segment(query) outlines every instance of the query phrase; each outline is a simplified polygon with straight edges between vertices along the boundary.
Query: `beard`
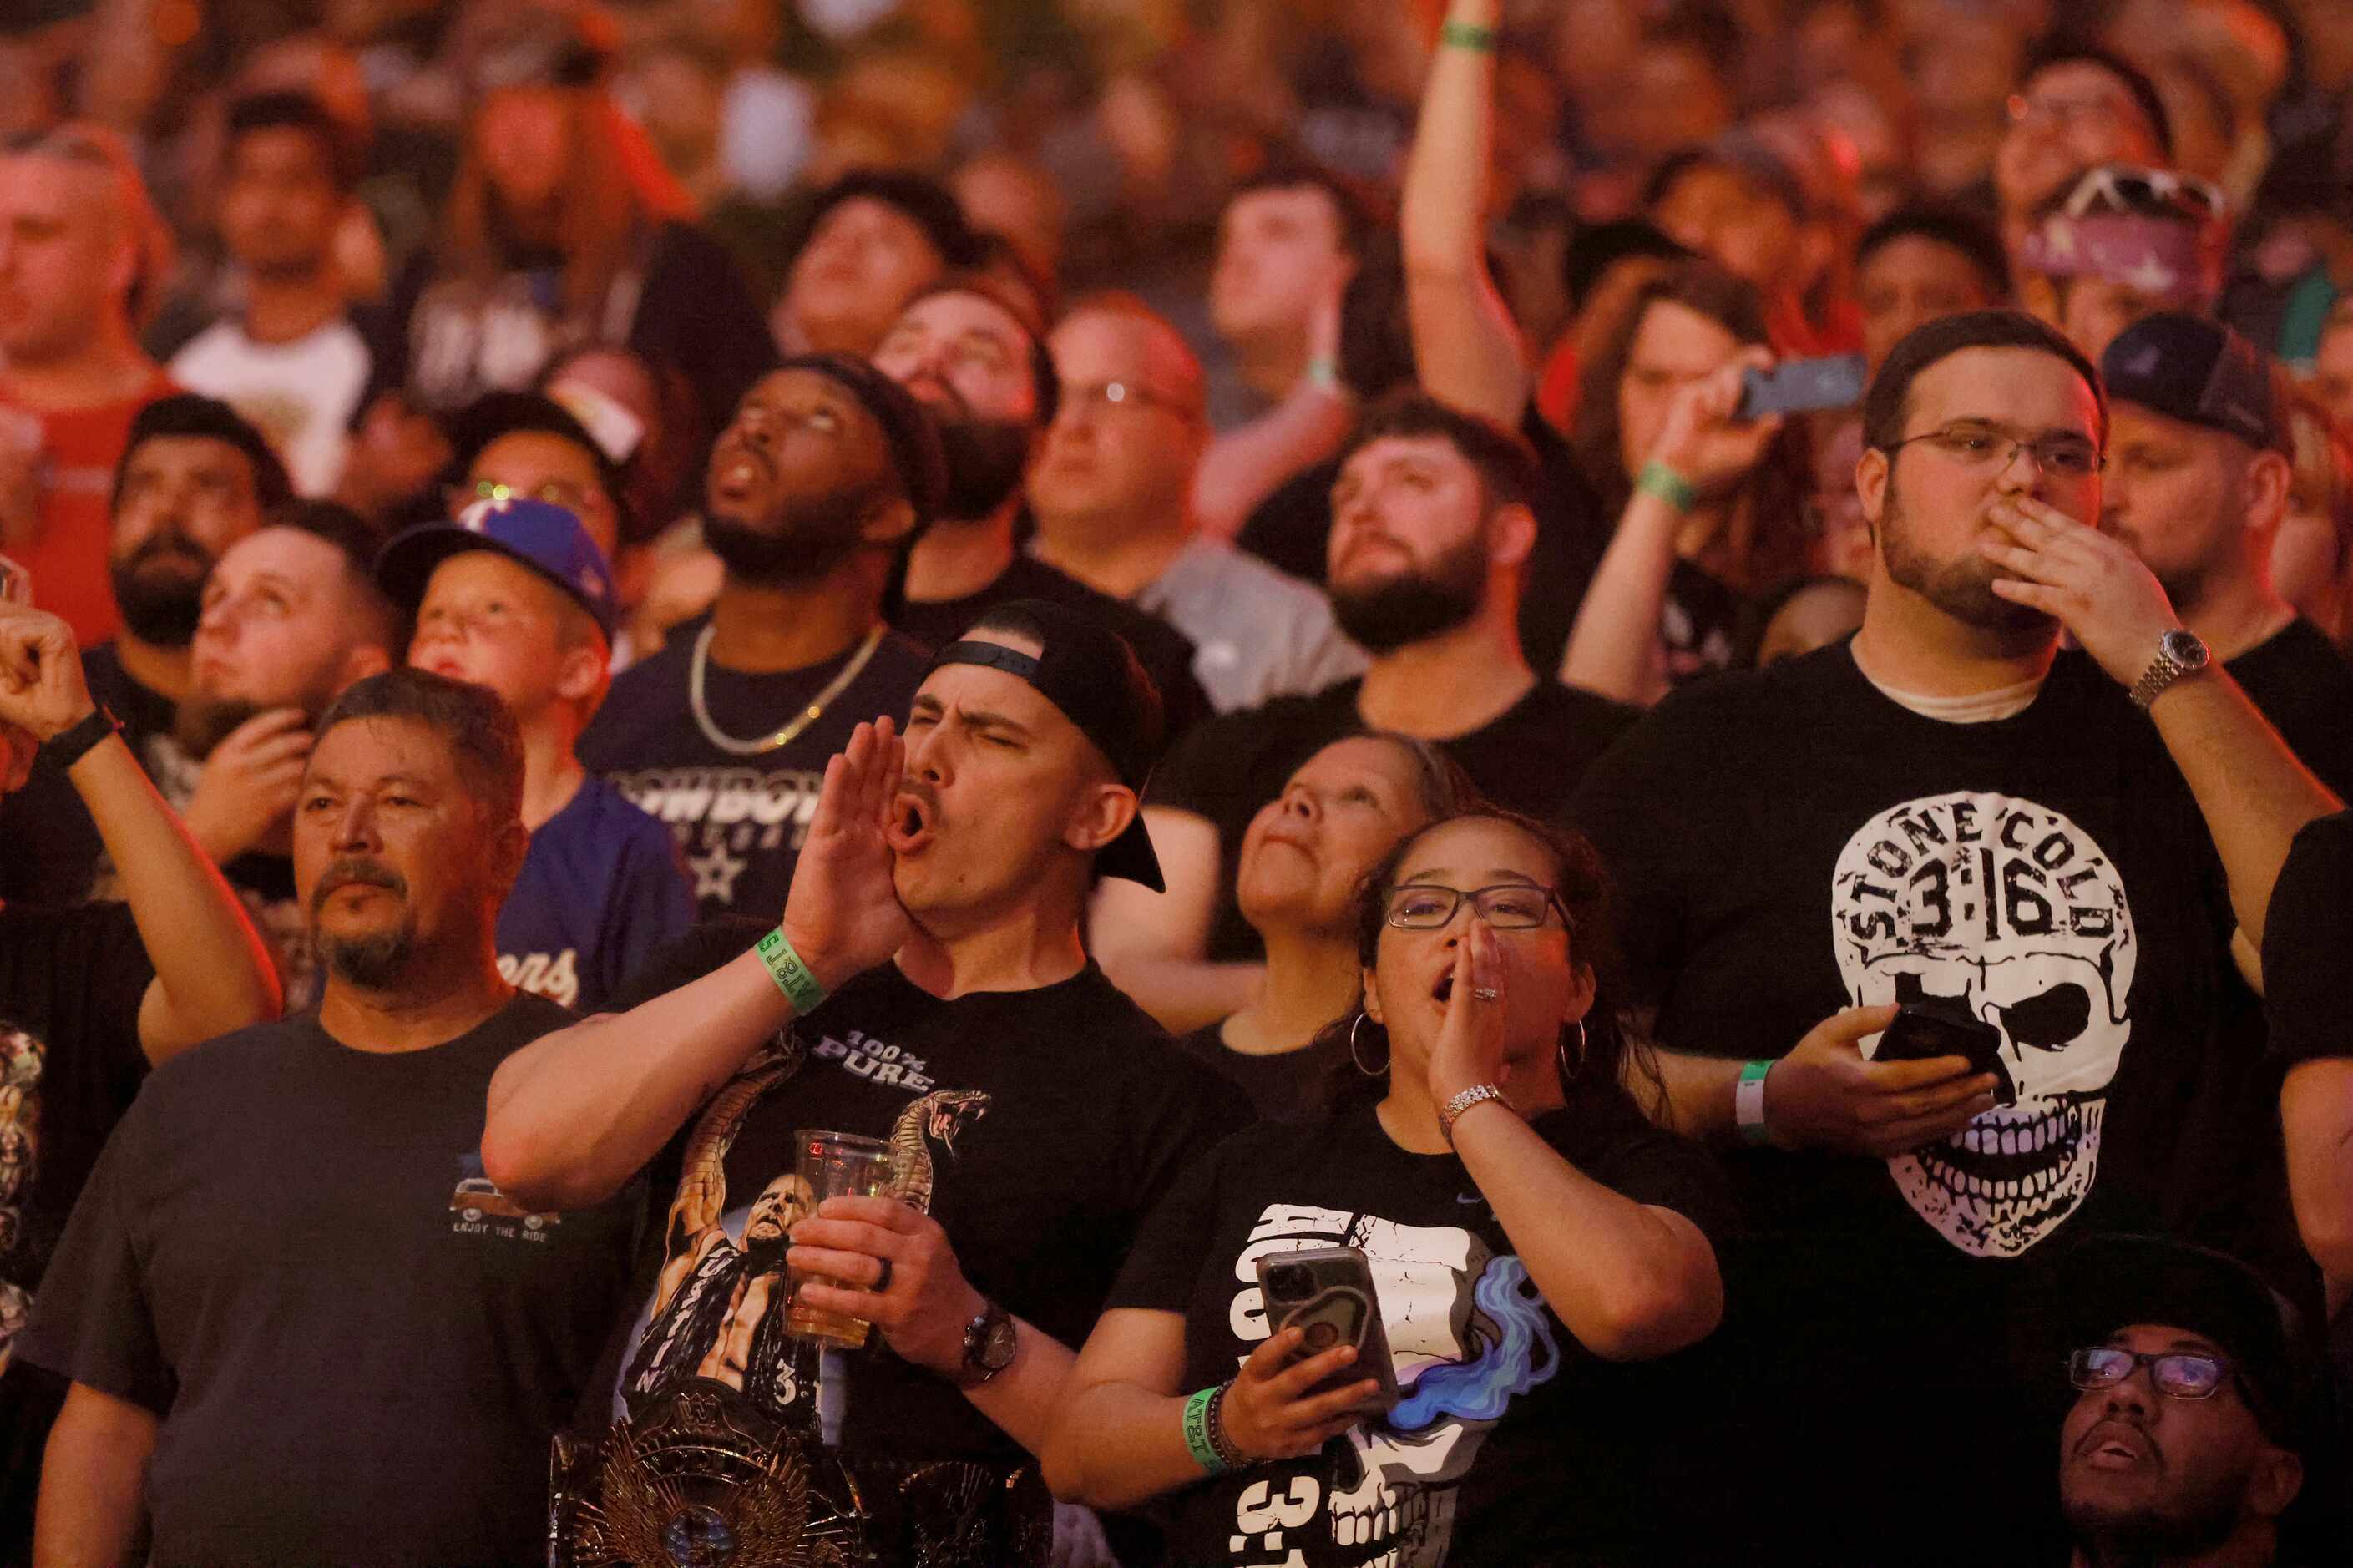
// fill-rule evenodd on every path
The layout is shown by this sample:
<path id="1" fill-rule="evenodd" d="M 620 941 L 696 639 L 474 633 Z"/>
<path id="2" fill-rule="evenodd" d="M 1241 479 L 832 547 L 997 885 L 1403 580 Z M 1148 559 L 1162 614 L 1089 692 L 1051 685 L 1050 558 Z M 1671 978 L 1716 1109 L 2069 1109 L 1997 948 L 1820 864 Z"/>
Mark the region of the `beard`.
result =
<path id="1" fill-rule="evenodd" d="M 385 990 L 401 975 L 417 950 L 415 921 L 405 907 L 408 889 L 404 877 L 388 868 L 366 860 L 340 859 L 331 863 L 322 874 L 312 894 L 309 912 L 314 932 L 325 900 L 343 886 L 363 885 L 384 889 L 404 901 L 402 916 L 392 928 L 346 937 L 318 932 L 317 942 L 321 957 L 332 973 L 349 984 L 365 990 Z"/>
<path id="2" fill-rule="evenodd" d="M 1451 631 L 1468 623 L 1480 608 L 1488 564 L 1484 536 L 1475 535 L 1440 553 L 1427 568 L 1362 581 L 1329 591 L 1336 620 L 1345 634 L 1370 653 L 1384 653 Z"/>
<path id="3" fill-rule="evenodd" d="M 2229 1541 L 2239 1526 L 2247 1476 L 2241 1472 L 2195 1496 L 2172 1495 L 2161 1513 L 2154 1507 L 2117 1510 L 2067 1500 L 2062 1508 L 2071 1533 L 2093 1563 L 2152 1563 L 2195 1559 L 2209 1554 Z"/>
<path id="4" fill-rule="evenodd" d="M 191 538 L 172 527 L 144 539 L 128 556 L 109 563 L 112 592 L 125 626 L 139 640 L 160 647 L 185 648 L 192 641 L 201 612 L 203 584 L 215 562 Z"/>
<path id="5" fill-rule="evenodd" d="M 1897 490 L 1891 480 L 1886 491 L 1884 510 L 1878 524 L 1888 575 L 1896 583 L 1920 595 L 1945 614 L 1967 625 L 1987 631 L 2018 633 L 2049 627 L 2053 620 L 2045 612 L 2000 597 L 1990 584 L 2003 574 L 1996 564 L 1971 548 L 1961 558 L 1940 562 L 1915 548 L 1908 534 Z"/>
<path id="6" fill-rule="evenodd" d="M 874 487 L 862 486 L 817 496 L 790 498 L 779 503 L 770 523 L 764 526 L 705 510 L 702 539 L 732 577 L 755 584 L 778 586 L 818 582 L 836 569 L 863 544 L 860 521 L 879 497 Z"/>
<path id="7" fill-rule="evenodd" d="M 960 410 L 938 422 L 948 482 L 942 515 L 953 520 L 968 521 L 992 516 L 1015 492 L 1026 476 L 1031 451 L 1033 428 L 1020 422 L 984 419 L 963 415 Z"/>
<path id="8" fill-rule="evenodd" d="M 266 710 L 263 705 L 243 699 L 192 696 L 181 704 L 175 714 L 173 731 L 174 740 L 191 760 L 202 763 L 239 727 Z"/>

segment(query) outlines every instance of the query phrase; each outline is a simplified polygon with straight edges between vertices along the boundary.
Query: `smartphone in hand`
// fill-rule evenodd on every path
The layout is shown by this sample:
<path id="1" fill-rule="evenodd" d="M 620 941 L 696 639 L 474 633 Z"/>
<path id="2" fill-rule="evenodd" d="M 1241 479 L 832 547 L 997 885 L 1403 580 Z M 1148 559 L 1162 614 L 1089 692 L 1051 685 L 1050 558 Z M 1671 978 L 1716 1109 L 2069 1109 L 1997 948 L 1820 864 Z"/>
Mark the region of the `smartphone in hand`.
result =
<path id="1" fill-rule="evenodd" d="M 2010 1073 L 2000 1058 L 2001 1033 L 1993 1026 L 1956 1010 L 1913 1003 L 1900 1006 L 1896 1018 L 1882 1035 L 1873 1060 L 1882 1062 L 1960 1057 L 1968 1059 L 1971 1075 L 1992 1073 L 2000 1080 L 1996 1094 L 1998 1103 L 2013 1104 L 2017 1095 Z"/>
<path id="2" fill-rule="evenodd" d="M 1751 368 L 1744 373 L 1742 395 L 1736 417 L 1752 421 L 1770 416 L 1848 408 L 1862 403 L 1866 387 L 1865 360 L 1859 354 L 1785 360 L 1768 371 Z"/>
<path id="3" fill-rule="evenodd" d="M 1299 1355 L 1303 1359 L 1349 1343 L 1356 1348 L 1356 1361 L 1309 1392 L 1318 1394 L 1372 1377 L 1380 1386 L 1366 1408 L 1382 1413 L 1395 1406 L 1399 1397 L 1377 1297 L 1366 1255 L 1355 1247 L 1330 1247 L 1261 1256 L 1255 1261 L 1271 1333 L 1296 1325 L 1304 1331 Z"/>

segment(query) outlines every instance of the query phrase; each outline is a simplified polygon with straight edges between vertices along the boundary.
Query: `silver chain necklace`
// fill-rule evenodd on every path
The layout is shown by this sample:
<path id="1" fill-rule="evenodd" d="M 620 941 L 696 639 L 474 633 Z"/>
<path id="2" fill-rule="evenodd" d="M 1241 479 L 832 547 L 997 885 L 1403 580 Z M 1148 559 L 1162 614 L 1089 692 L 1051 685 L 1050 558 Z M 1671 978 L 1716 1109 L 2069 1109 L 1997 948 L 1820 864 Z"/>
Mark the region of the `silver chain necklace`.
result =
<path id="1" fill-rule="evenodd" d="M 735 756 L 754 756 L 780 749 L 797 738 L 862 671 L 889 629 L 879 623 L 869 633 L 841 671 L 788 723 L 770 734 L 746 741 L 729 735 L 719 728 L 709 712 L 705 694 L 706 669 L 716 625 L 707 622 L 697 637 L 691 661 L 689 689 L 691 710 L 703 735 L 713 746 Z"/>

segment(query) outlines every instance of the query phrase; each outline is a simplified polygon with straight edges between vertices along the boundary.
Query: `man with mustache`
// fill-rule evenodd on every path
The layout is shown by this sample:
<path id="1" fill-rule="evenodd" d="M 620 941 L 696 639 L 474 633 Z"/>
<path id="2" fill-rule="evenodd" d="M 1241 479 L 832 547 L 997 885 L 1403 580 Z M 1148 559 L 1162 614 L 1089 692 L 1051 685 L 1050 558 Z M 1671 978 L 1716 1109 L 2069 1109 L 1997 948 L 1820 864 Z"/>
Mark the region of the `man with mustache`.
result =
<path id="1" fill-rule="evenodd" d="M 2116 1235 L 2087 1240 L 2070 1257 L 2047 1310 L 2065 1327 L 2067 1374 L 2079 1394 L 2062 1425 L 2059 1447 L 2061 1507 L 2073 1542 L 2073 1568 L 2268 1568 L 2281 1558 L 2282 1519 L 2302 1490 L 2306 1468 L 2298 1440 L 2304 1403 L 2296 1352 L 2283 1320 L 2283 1305 L 2250 1268 L 2222 1253 L 2155 1237 Z"/>
<path id="2" fill-rule="evenodd" d="M 674 832 L 703 914 L 780 909 L 818 795 L 826 758 L 844 745 L 859 716 L 902 710 L 923 675 L 925 650 L 884 623 L 885 589 L 914 538 L 938 511 L 947 485 L 937 430 L 916 400 L 870 364 L 840 354 L 795 358 L 754 384 L 712 449 L 706 479 L 702 534 L 725 572 L 711 612 L 676 627 L 659 653 L 620 674 L 577 748 L 582 763 Z"/>
<path id="3" fill-rule="evenodd" d="M 1374 658 L 1362 678 L 1217 719 L 1186 740 L 1155 778 L 1146 819 L 1168 875 L 1169 895 L 1154 900 L 1109 888 L 1098 906 L 1092 934 L 1104 967 L 1168 1028 L 1192 1030 L 1248 1005 L 1259 982 L 1261 942 L 1237 907 L 1233 890 L 1247 825 L 1305 760 L 1332 741 L 1372 728 L 1437 742 L 1491 799 L 1535 816 L 1556 813 L 1585 770 L 1635 718 L 1630 709 L 1536 673 L 1524 656 L 1518 627 L 1519 602 L 1536 530 L 1537 459 L 1517 435 L 1414 395 L 1374 412 L 1344 449 L 1335 487 L 1327 579 L 1340 626 Z"/>
<path id="4" fill-rule="evenodd" d="M 502 981 L 495 959 L 496 913 L 525 852 L 521 742 L 499 699 L 482 689 L 406 668 L 360 681 L 322 717 L 293 827 L 297 892 L 329 973 L 317 1013 L 237 1031 L 157 1070 L 110 1142 L 58 1248 L 19 1355 L 72 1381 L 47 1451 L 36 1542 L 39 1561 L 120 1562 L 146 1511 L 157 1560 L 274 1564 L 513 1563 L 536 1558 L 544 1510 L 533 1477 L 585 1386 L 627 1268 L 634 1215 L 625 1202 L 554 1215 L 525 1212 L 484 1179 L 479 1154 L 486 1086 L 501 1059 L 570 1016 Z"/>
<path id="5" fill-rule="evenodd" d="M 111 489 L 109 572 L 122 626 L 113 640 L 87 649 L 83 662 L 92 696 L 115 716 L 135 757 L 153 775 L 161 767 L 154 742 L 173 728 L 175 707 L 192 692 L 192 650 L 205 580 L 222 552 L 254 531 L 290 494 L 287 471 L 260 433 L 225 403 L 177 393 L 150 403 L 135 416 Z M 100 853 L 94 831 L 74 804 L 70 785 L 51 767 L 37 764 L 26 790 L 0 812 L 0 891 L 13 897 L 55 900 L 78 899 L 87 890 Z"/>
<path id="6" fill-rule="evenodd" d="M 990 609 L 1017 599 L 1041 599 L 1082 610 L 1125 637 L 1165 699 L 1169 735 L 1180 735 L 1211 712 L 1193 669 L 1194 644 L 1169 624 L 1098 592 L 1018 547 L 1023 482 L 1054 418 L 1060 388 L 1039 324 L 997 285 L 969 273 L 945 279 L 910 303 L 872 356 L 875 366 L 903 386 L 933 414 L 940 431 L 949 482 L 942 513 L 918 540 L 908 564 L 905 597 L 892 616 L 893 626 L 930 647 L 944 647 Z"/>

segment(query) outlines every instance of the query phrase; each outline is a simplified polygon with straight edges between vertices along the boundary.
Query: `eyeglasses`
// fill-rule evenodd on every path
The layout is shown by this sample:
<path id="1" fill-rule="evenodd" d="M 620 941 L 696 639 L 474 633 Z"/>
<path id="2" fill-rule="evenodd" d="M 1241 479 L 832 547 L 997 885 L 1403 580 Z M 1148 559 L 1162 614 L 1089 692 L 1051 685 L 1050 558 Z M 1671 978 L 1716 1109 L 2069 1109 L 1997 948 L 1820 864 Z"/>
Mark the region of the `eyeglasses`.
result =
<path id="1" fill-rule="evenodd" d="M 1558 910 L 1564 927 L 1574 930 L 1573 919 L 1553 890 L 1530 884 L 1500 884 L 1465 891 L 1433 884 L 1412 884 L 1396 888 L 1388 896 L 1385 916 L 1388 925 L 1407 930 L 1437 930 L 1451 924 L 1462 902 L 1469 900 L 1477 916 L 1497 930 L 1534 929 L 1545 924 L 1548 911 Z"/>
<path id="2" fill-rule="evenodd" d="M 1060 406 L 1066 410 L 1097 413 L 1113 409 L 1161 408 L 1182 417 L 1189 417 L 1189 410 L 1176 399 L 1134 383 L 1114 381 L 1093 383 L 1064 383 L 1060 389 Z"/>
<path id="3" fill-rule="evenodd" d="M 2079 1390 L 2093 1391 L 2112 1387 L 2126 1380 L 2140 1365 L 2150 1367 L 2152 1384 L 2159 1394 L 2169 1398 L 2196 1401 L 2211 1398 L 2236 1372 L 2236 1363 L 2225 1358 L 2197 1352 L 2140 1353 L 2112 1345 L 2081 1348 L 2072 1352 L 2067 1362 L 2071 1384 Z"/>
<path id="4" fill-rule="evenodd" d="M 480 480 L 470 486 L 455 485 L 444 487 L 444 496 L 450 516 L 456 516 L 469 507 L 480 502 L 529 499 L 562 507 L 578 515 L 591 500 L 591 492 L 584 486 L 564 480 L 549 480 L 529 490 L 490 480 Z"/>
<path id="5" fill-rule="evenodd" d="M 1989 421 L 1963 420 L 1897 440 L 1882 448 L 1892 457 L 1904 447 L 1924 442 L 1956 464 L 1991 472 L 2008 468 L 2021 449 L 2031 453 L 2041 473 L 2073 480 L 2089 478 L 2105 467 L 2105 458 L 2089 438 L 2070 433 L 2052 432 L 2030 436 Z"/>

